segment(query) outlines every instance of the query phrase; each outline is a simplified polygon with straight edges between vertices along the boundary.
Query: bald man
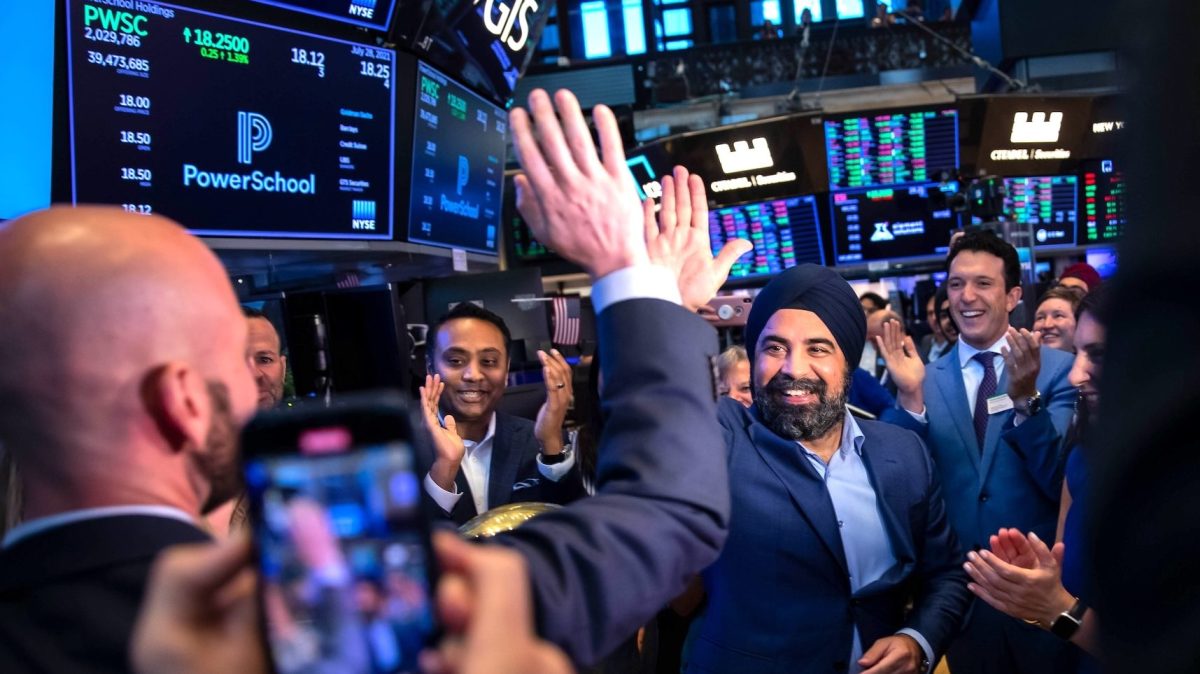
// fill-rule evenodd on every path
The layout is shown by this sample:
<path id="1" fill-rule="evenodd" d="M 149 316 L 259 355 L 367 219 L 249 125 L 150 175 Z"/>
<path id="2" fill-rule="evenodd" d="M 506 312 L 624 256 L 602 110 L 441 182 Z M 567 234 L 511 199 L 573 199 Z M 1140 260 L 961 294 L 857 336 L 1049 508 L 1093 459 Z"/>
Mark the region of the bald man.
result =
<path id="1" fill-rule="evenodd" d="M 221 263 L 203 244 L 167 219 L 134 215 L 112 208 L 53 208 L 14 220 L 0 234 L 0 413 L 0 440 L 16 463 L 24 500 L 23 523 L 8 532 L 0 549 L 0 672 L 128 671 L 128 642 L 151 562 L 169 545 L 207 540 L 197 523 L 203 512 L 235 495 L 240 483 L 237 456 L 237 431 L 256 408 L 257 392 L 247 356 L 247 326 Z"/>

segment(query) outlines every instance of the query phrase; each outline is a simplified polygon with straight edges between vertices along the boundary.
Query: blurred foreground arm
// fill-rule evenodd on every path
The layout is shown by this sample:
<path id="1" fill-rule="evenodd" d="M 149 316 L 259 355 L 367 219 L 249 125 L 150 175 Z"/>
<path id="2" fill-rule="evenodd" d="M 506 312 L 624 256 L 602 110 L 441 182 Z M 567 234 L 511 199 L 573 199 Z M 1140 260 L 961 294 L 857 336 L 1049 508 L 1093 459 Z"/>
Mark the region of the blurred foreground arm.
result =
<path id="1" fill-rule="evenodd" d="M 463 541 L 455 533 L 439 532 L 434 535 L 434 546 L 443 574 L 438 590 L 438 608 L 440 621 L 447 633 L 438 651 L 424 653 L 421 667 L 431 674 L 570 674 L 573 670 L 563 652 L 534 636 L 527 570 L 523 557 L 511 551 L 491 546 L 480 546 Z"/>
<path id="2" fill-rule="evenodd" d="M 268 671 L 261 638 L 256 591 L 256 575 L 251 563 L 252 556 L 249 538 L 243 534 L 218 543 L 178 546 L 163 553 L 155 564 L 132 641 L 132 659 L 135 671 L 141 674 L 224 674 L 231 672 L 250 674 Z"/>
<path id="3" fill-rule="evenodd" d="M 521 552 L 528 563 L 539 635 L 562 647 L 578 663 L 591 664 L 610 652 L 685 588 L 690 578 L 716 558 L 725 539 L 729 513 L 729 489 L 724 440 L 716 418 L 713 360 L 718 351 L 715 331 L 703 319 L 679 307 L 678 276 L 668 267 L 650 264 L 642 207 L 627 170 L 615 119 L 607 108 L 598 105 L 594 114 L 604 160 L 599 159 L 574 95 L 561 90 L 556 96 L 557 112 L 544 90 L 529 95 L 536 132 L 527 113 L 514 109 L 512 121 L 518 156 L 527 174 L 517 178 L 518 204 L 536 237 L 561 255 L 583 266 L 596 282 L 593 292 L 604 387 L 602 404 L 607 421 L 598 451 L 597 495 L 535 519 L 497 540 Z M 649 270 L 663 282 L 646 283 L 640 271 Z M 641 279 L 615 291 L 624 276 Z"/>

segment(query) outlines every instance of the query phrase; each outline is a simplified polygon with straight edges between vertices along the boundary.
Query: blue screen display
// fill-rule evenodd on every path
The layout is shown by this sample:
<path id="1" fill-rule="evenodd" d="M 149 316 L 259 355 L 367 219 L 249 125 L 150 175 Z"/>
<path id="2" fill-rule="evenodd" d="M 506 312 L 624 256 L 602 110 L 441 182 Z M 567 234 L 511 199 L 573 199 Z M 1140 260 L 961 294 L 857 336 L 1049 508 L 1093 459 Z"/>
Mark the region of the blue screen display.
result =
<path id="1" fill-rule="evenodd" d="M 119 204 L 130 212 L 163 214 L 202 235 L 342 239 L 392 239 L 396 53 L 390 50 L 146 0 L 135 3 L 133 11 L 93 0 L 66 0 L 71 197 L 74 202 Z"/>
<path id="2" fill-rule="evenodd" d="M 430 66 L 418 63 L 409 228 L 409 241 L 496 254 L 502 198 L 506 147 L 507 113 Z"/>
<path id="3" fill-rule="evenodd" d="M 35 2 L 15 2 L 0 2 L 0 42 L 13 57 L 19 59 L 0 69 L 0 127 L 5 130 L 4 140 L 0 145 L 0 221 L 50 205 L 51 197 L 51 161 L 53 109 L 54 29 L 56 3 L 47 1 Z"/>

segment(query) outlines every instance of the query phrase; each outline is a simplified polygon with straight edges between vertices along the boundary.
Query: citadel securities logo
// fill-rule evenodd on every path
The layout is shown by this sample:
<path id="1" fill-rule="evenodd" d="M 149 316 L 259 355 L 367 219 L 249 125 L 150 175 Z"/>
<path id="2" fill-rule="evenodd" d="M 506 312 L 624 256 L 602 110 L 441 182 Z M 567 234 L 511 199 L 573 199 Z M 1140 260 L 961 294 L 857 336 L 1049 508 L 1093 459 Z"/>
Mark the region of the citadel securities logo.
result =
<path id="1" fill-rule="evenodd" d="M 1058 141 L 1064 114 L 1060 112 L 1053 112 L 1048 115 L 1044 112 L 1034 112 L 1031 119 L 1029 112 L 1017 112 L 1014 116 L 1010 137 L 1011 143 L 1053 143 Z"/>
<path id="2" fill-rule="evenodd" d="M 724 143 L 714 146 L 723 171 L 727 174 L 739 173 L 773 166 L 774 162 L 765 137 L 754 138 L 749 144 L 745 141 L 735 141 L 731 150 L 729 144 Z"/>
<path id="3" fill-rule="evenodd" d="M 529 14 L 538 10 L 540 4 L 535 0 L 515 0 L 515 4 L 511 7 L 502 3 L 497 4 L 494 0 L 484 0 L 482 15 L 484 25 L 488 32 L 496 36 L 510 49 L 515 52 L 519 52 L 525 47 L 530 35 Z M 480 0 L 474 0 L 472 4 L 478 7 Z M 519 30 L 514 36 L 514 29 Z"/>
<path id="4" fill-rule="evenodd" d="M 238 111 L 237 116 L 237 151 L 238 163 L 251 165 L 253 152 L 261 152 L 267 149 L 271 144 L 273 135 L 272 127 L 268 119 L 259 113 Z"/>
<path id="5" fill-rule="evenodd" d="M 204 189 L 210 189 L 312 195 L 316 192 L 314 172 L 305 177 L 288 177 L 278 170 L 269 173 L 257 169 L 248 173 L 204 170 L 192 163 L 183 163 L 183 187 L 188 188 L 194 186 Z M 237 162 L 246 165 L 252 163 L 254 153 L 266 150 L 272 144 L 273 132 L 269 119 L 259 113 L 239 111 L 237 115 Z"/>

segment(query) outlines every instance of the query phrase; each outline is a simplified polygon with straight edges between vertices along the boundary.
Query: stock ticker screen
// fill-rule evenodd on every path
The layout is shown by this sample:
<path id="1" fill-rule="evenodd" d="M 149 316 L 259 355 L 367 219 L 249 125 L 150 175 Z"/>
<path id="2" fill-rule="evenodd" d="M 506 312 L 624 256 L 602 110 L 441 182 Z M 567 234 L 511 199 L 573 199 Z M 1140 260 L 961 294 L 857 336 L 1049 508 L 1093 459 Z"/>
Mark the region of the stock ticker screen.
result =
<path id="1" fill-rule="evenodd" d="M 834 238 L 834 254 L 837 265 L 938 256 L 947 253 L 951 232 L 959 226 L 960 219 L 947 202 L 947 196 L 957 192 L 957 184 L 928 183 L 901 187 L 881 187 L 835 192 L 830 195 Z"/>
<path id="2" fill-rule="evenodd" d="M 470 250 L 490 254 L 496 254 L 502 196 L 506 145 L 507 112 L 469 90 L 427 64 L 418 63 L 409 228 L 409 241 Z"/>
<path id="3" fill-rule="evenodd" d="M 1077 178 L 1073 175 L 1005 178 L 1005 189 L 1004 210 L 1013 221 L 1022 225 L 1031 225 L 1037 246 L 1074 246 L 1077 215 Z"/>
<path id="4" fill-rule="evenodd" d="M 751 241 L 755 247 L 735 263 L 730 274 L 730 279 L 747 278 L 772 275 L 802 263 L 824 264 L 815 196 L 801 196 L 714 209 L 709 212 L 710 239 L 714 255 L 718 253 L 727 241 L 740 238 Z"/>
<path id="5" fill-rule="evenodd" d="M 1116 169 L 1112 160 L 1103 160 L 1085 164 L 1082 177 L 1083 218 L 1079 231 L 1079 244 L 1104 243 L 1114 241 L 1122 236 L 1126 224 L 1125 181 L 1122 172 Z"/>
<path id="6" fill-rule="evenodd" d="M 953 171 L 959 167 L 958 112 L 954 109 L 884 112 L 825 120 L 824 129 L 830 189 L 835 190 L 865 187 L 922 183 L 939 179 L 938 173 L 943 170 Z"/>
<path id="7" fill-rule="evenodd" d="M 306 13 L 363 27 L 383 30 L 387 28 L 393 5 L 393 0 L 252 0 L 260 3 Z"/>
<path id="8" fill-rule="evenodd" d="M 76 203 L 115 203 L 134 213 L 161 213 L 202 235 L 342 239 L 390 239 L 393 233 L 394 51 L 146 0 L 66 0 L 71 199 Z"/>

